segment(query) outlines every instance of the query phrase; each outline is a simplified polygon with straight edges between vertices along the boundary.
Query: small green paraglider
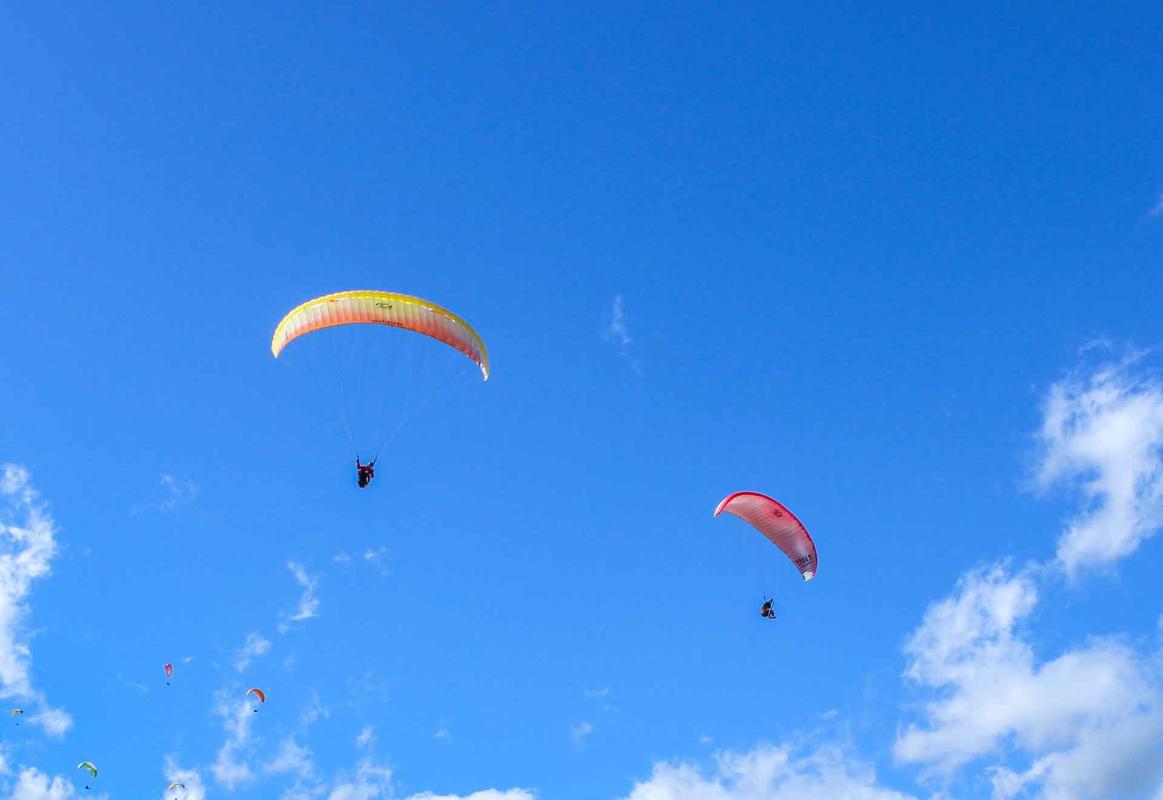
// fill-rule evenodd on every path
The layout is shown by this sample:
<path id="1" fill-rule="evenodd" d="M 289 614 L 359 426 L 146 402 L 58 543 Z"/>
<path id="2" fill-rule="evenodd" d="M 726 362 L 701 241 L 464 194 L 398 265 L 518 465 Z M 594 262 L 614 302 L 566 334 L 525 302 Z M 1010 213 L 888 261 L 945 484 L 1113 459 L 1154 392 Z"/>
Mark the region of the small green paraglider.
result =
<path id="1" fill-rule="evenodd" d="M 91 778 L 95 778 L 98 774 L 98 770 L 92 762 L 86 761 L 82 761 L 77 766 L 78 769 L 83 769 L 90 773 Z M 85 785 L 85 790 L 90 790 L 90 786 Z"/>

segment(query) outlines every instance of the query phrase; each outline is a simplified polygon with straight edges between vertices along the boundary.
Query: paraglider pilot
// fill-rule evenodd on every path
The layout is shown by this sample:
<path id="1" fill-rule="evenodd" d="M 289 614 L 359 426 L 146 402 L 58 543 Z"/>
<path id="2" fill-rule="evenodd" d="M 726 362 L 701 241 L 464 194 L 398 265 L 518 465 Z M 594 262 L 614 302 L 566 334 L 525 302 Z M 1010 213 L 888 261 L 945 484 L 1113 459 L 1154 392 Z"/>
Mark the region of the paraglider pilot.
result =
<path id="1" fill-rule="evenodd" d="M 367 464 L 361 464 L 358 455 L 356 459 L 357 475 L 357 483 L 360 488 L 366 488 L 371 481 L 375 476 L 374 468 L 375 458 Z"/>
<path id="2" fill-rule="evenodd" d="M 775 619 L 776 615 L 772 607 L 773 602 L 773 598 L 765 597 L 765 600 L 761 608 L 760 613 L 761 617 L 768 619 Z"/>

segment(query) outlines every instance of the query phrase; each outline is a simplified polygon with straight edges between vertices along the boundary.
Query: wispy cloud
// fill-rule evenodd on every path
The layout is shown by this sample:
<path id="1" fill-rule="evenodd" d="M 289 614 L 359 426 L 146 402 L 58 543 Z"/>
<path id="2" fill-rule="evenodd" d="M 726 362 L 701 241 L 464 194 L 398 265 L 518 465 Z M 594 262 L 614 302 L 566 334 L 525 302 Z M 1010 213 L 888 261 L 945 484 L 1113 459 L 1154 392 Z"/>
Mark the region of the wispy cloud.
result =
<path id="1" fill-rule="evenodd" d="M 587 721 L 582 721 L 570 727 L 570 735 L 575 745 L 579 745 L 583 743 L 586 738 L 593 732 L 593 725 Z"/>
<path id="2" fill-rule="evenodd" d="M 427 792 L 409 796 L 406 800 L 537 800 L 536 794 L 529 790 L 517 788 L 507 790 L 487 789 L 467 795 L 438 795 Z"/>
<path id="3" fill-rule="evenodd" d="M 237 786 L 252 780 L 253 774 L 248 764 L 239 759 L 236 747 L 228 742 L 222 745 L 215 761 L 211 766 L 211 772 L 219 785 L 229 790 L 233 790 Z"/>
<path id="4" fill-rule="evenodd" d="M 625 800 L 692 800 L 705 798 L 719 800 L 801 800 L 805 798 L 849 798 L 853 800 L 910 800 L 910 796 L 880 785 L 873 766 L 862 762 L 838 746 L 832 745 L 805 751 L 791 745 L 774 745 L 762 744 L 745 753 L 726 752 L 718 755 L 709 767 L 686 761 L 655 763 L 650 778 L 636 784 Z"/>
<path id="5" fill-rule="evenodd" d="M 312 725 L 321 718 L 330 718 L 330 710 L 322 705 L 318 692 L 314 688 L 311 692 L 311 700 L 309 704 L 300 714 L 300 723 L 305 726 Z"/>
<path id="6" fill-rule="evenodd" d="M 156 511 L 164 513 L 171 512 L 190 502 L 197 496 L 199 488 L 192 480 L 162 473 L 159 482 L 162 489 L 162 497 L 158 500 L 134 504 L 130 510 L 131 514 L 138 515 L 151 511 Z"/>
<path id="7" fill-rule="evenodd" d="M 368 755 L 358 762 L 353 774 L 340 774 L 327 796 L 329 800 L 375 800 L 392 797 L 392 771 L 388 766 L 378 764 Z"/>
<path id="8" fill-rule="evenodd" d="M 264 771 L 269 774 L 281 774 L 292 773 L 302 780 L 310 779 L 314 775 L 315 768 L 312 751 L 308 747 L 301 745 L 292 737 L 287 737 L 281 742 L 275 757 L 264 766 Z"/>
<path id="9" fill-rule="evenodd" d="M 40 726 L 49 736 L 60 737 L 72 728 L 73 722 L 71 715 L 62 710 L 48 707 L 44 707 L 30 716 L 28 720 L 31 724 Z"/>
<path id="10" fill-rule="evenodd" d="M 1044 418 L 1040 434 L 1042 451 L 1035 478 L 1044 488 L 1061 483 L 1081 485 L 1086 509 L 1074 517 L 1060 538 L 1056 558 L 1071 576 L 1082 570 L 1106 567 L 1135 551 L 1144 540 L 1156 534 L 1163 522 L 1163 384 L 1151 376 L 1131 373 L 1138 360 L 1130 357 L 1118 363 L 1102 366 L 1089 374 L 1064 380 L 1052 386 L 1044 406 Z"/>
<path id="11" fill-rule="evenodd" d="M 619 356 L 625 359 L 636 372 L 640 372 L 640 364 L 632 353 L 631 347 L 634 341 L 629 331 L 625 309 L 624 300 L 622 294 L 616 294 L 613 299 L 611 308 L 607 316 L 603 335 L 604 339 L 617 345 Z"/>
<path id="12" fill-rule="evenodd" d="M 34 688 L 30 672 L 31 653 L 24 624 L 29 612 L 27 601 L 34 582 L 50 575 L 52 562 L 57 552 L 55 523 L 31 482 L 29 472 L 21 466 L 8 464 L 0 468 L 0 697 L 35 703 L 42 707 L 29 721 L 41 725 L 50 736 L 60 736 L 71 727 L 72 721 L 67 712 L 49 707 L 42 693 Z"/>
<path id="13" fill-rule="evenodd" d="M 315 795 L 334 800 L 536 800 L 536 794 L 528 790 L 517 788 L 505 790 L 489 789 L 473 792 L 467 795 L 439 794 L 423 792 L 405 797 L 393 791 L 393 774 L 391 768 L 378 762 L 370 751 L 374 738 L 370 733 L 370 728 L 365 728 L 356 743 L 364 752 L 353 770 L 340 771 L 329 784 L 321 784 L 315 787 Z"/>
<path id="14" fill-rule="evenodd" d="M 253 779 L 253 773 L 249 765 L 245 760 L 250 740 L 254 714 L 249 703 L 224 690 L 215 694 L 215 713 L 222 719 L 226 737 L 217 754 L 217 759 L 210 769 L 217 783 L 228 790 Z"/>
<path id="15" fill-rule="evenodd" d="M 236 652 L 233 664 L 236 670 L 240 672 L 245 671 L 252 661 L 256 658 L 266 654 L 270 650 L 271 642 L 255 630 L 248 634 L 242 647 Z"/>
<path id="16" fill-rule="evenodd" d="M 332 558 L 333 562 L 345 568 L 361 563 L 374 569 L 382 576 L 386 576 L 391 573 L 388 564 L 390 557 L 390 550 L 385 546 L 369 547 L 356 557 L 344 551 L 337 552 Z"/>
<path id="17" fill-rule="evenodd" d="M 633 340 L 629 333 L 626 321 L 624 303 L 624 297 L 620 294 L 616 294 L 613 300 L 609 321 L 606 330 L 606 337 L 617 343 L 624 349 L 629 347 Z"/>
<path id="18" fill-rule="evenodd" d="M 185 788 L 180 795 L 180 800 L 205 800 L 206 792 L 205 786 L 199 771 L 194 769 L 184 768 L 179 765 L 176 757 L 168 754 L 165 759 L 164 773 L 167 784 L 176 783 L 184 784 Z M 172 800 L 175 796 L 173 792 L 169 792 L 164 800 Z"/>
<path id="19" fill-rule="evenodd" d="M 1163 217 L 1163 196 L 1162 194 L 1156 203 L 1147 215 L 1154 218 Z"/>
<path id="20" fill-rule="evenodd" d="M 602 712 L 607 713 L 615 713 L 619 711 L 618 707 L 609 701 L 613 691 L 608 687 L 597 687 L 584 690 L 584 694 L 586 698 L 595 702 Z"/>
<path id="21" fill-rule="evenodd" d="M 289 561 L 286 566 L 291 572 L 296 582 L 303 590 L 296 610 L 285 617 L 278 627 L 279 633 L 286 633 L 290 628 L 291 623 L 303 621 L 317 617 L 320 601 L 316 594 L 318 582 L 318 576 L 311 576 L 302 565 L 293 561 Z"/>
<path id="22" fill-rule="evenodd" d="M 385 575 L 389 574 L 387 563 L 390 554 L 387 546 L 380 546 L 375 548 L 367 548 L 362 555 L 363 562 L 377 570 L 381 575 Z"/>
<path id="23" fill-rule="evenodd" d="M 347 677 L 346 686 L 348 698 L 347 705 L 353 707 L 363 707 L 370 702 L 384 702 L 387 695 L 387 685 L 383 678 L 373 670 L 366 670 L 359 674 Z"/>

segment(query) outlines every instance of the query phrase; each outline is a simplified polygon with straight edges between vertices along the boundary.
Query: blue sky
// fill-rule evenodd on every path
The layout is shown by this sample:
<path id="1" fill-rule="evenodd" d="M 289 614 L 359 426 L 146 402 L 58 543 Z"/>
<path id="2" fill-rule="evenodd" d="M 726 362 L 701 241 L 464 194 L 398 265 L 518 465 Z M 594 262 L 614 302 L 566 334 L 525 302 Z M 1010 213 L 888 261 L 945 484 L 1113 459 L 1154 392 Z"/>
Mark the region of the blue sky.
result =
<path id="1" fill-rule="evenodd" d="M 209 797 L 716 800 L 797 797 L 1158 797 L 1163 788 L 1163 689 L 1157 528 L 1163 523 L 1163 385 L 1157 371 L 1163 230 L 1160 9 L 1150 3 L 776 7 L 770 4 L 310 5 L 17 3 L 0 11 L 0 318 L 0 496 L 0 698 L 28 713 L 0 736 L 0 787 L 15 800 L 157 797 L 177 778 L 191 800 Z M 387 328 L 342 337 L 378 366 L 355 416 L 398 402 L 414 357 L 427 367 L 427 397 L 382 455 L 374 487 L 358 492 L 331 384 L 312 386 L 295 351 L 276 363 L 267 346 L 281 314 L 316 294 L 365 286 L 421 295 L 458 311 L 489 343 L 493 372 L 483 384 L 471 364 Z M 739 488 L 772 493 L 804 519 L 820 547 L 820 572 L 810 584 L 740 520 L 710 518 L 717 501 Z M 764 592 L 775 593 L 779 622 L 766 624 L 755 614 Z M 88 793 L 73 766 L 84 759 L 102 770 Z M 269 702 L 255 715 L 242 696 L 251 685 L 266 689 Z"/>

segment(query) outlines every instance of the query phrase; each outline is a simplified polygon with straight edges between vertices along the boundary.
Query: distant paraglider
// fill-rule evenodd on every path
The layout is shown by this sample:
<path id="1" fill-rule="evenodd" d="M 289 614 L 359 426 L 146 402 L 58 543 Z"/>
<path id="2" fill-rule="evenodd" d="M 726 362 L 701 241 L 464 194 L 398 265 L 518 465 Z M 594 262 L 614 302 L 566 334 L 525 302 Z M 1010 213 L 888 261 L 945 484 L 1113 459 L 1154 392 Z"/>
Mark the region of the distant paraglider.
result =
<path id="1" fill-rule="evenodd" d="M 98 773 L 97 769 L 93 763 L 88 761 L 83 761 L 78 764 L 76 768 L 86 770 L 90 775 L 90 779 L 95 779 Z M 85 790 L 90 790 L 90 785 L 85 785 Z"/>
<path id="2" fill-rule="evenodd" d="M 261 689 L 255 688 L 250 688 L 247 693 L 247 697 L 253 696 L 257 699 L 259 704 L 265 704 L 266 701 L 265 694 Z M 258 710 L 258 706 L 251 708 L 256 714 Z"/>
<path id="3" fill-rule="evenodd" d="M 167 663 L 164 665 L 164 669 L 167 679 L 166 685 L 169 686 L 171 685 L 171 681 L 174 671 L 172 663 Z"/>
<path id="4" fill-rule="evenodd" d="M 25 711 L 21 708 L 13 708 L 11 712 L 11 717 L 16 721 L 15 723 L 18 727 L 20 723 L 20 719 L 23 715 Z"/>
<path id="5" fill-rule="evenodd" d="M 724 512 L 732 514 L 748 522 L 774 544 L 790 559 L 805 581 L 811 580 L 816 574 L 818 563 L 817 551 L 813 540 L 803 524 L 782 504 L 770 497 L 759 493 L 746 491 L 730 494 L 719 504 L 714 513 L 715 518 Z M 772 598 L 765 598 L 759 614 L 766 619 L 775 619 Z"/>
<path id="6" fill-rule="evenodd" d="M 178 782 L 172 782 L 167 788 L 167 792 L 173 792 L 174 794 L 175 800 L 177 800 L 179 789 L 183 794 L 186 790 L 186 786 L 182 783 Z"/>

